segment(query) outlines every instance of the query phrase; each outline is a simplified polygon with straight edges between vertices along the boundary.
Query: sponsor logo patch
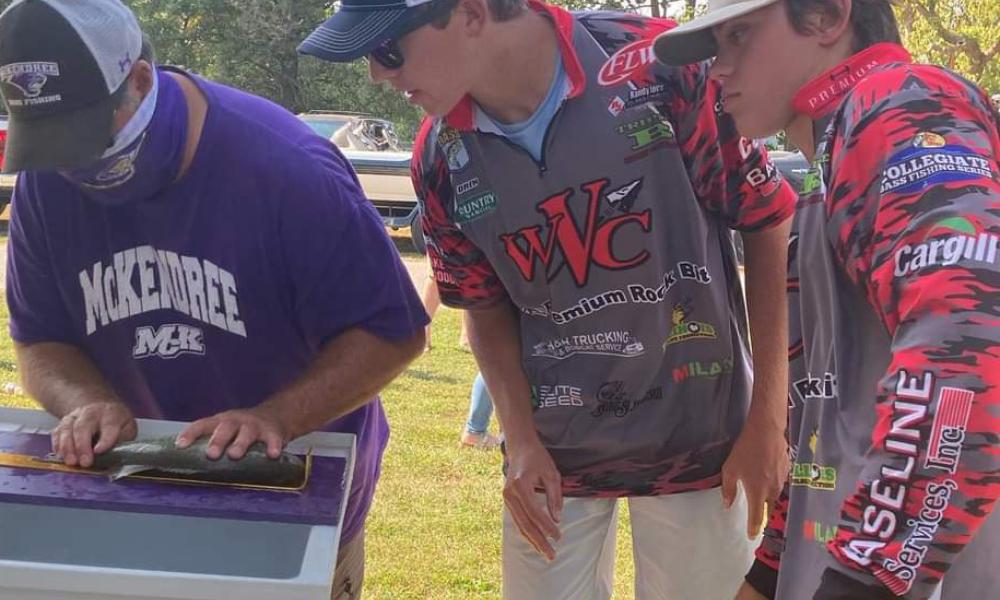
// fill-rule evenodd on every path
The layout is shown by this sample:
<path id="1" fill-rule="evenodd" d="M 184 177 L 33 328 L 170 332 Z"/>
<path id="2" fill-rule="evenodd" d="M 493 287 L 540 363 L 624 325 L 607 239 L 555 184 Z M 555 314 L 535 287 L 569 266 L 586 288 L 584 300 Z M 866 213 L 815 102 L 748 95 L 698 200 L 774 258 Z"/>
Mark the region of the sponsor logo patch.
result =
<path id="1" fill-rule="evenodd" d="M 676 141 L 675 131 L 671 123 L 658 115 L 652 114 L 615 128 L 617 133 L 629 138 L 632 144 L 631 149 L 636 151 L 625 157 L 625 163 L 628 164 L 644 158 L 656 150 L 674 145 Z"/>
<path id="2" fill-rule="evenodd" d="M 664 302 L 669 291 L 680 281 L 691 281 L 706 286 L 713 280 L 707 268 L 688 261 L 680 261 L 674 269 L 665 273 L 659 286 L 655 288 L 640 284 L 630 284 L 624 289 L 608 290 L 592 296 L 582 298 L 572 305 L 563 309 L 553 309 L 551 300 L 538 307 L 522 307 L 522 312 L 530 316 L 547 318 L 560 325 L 582 318 L 608 307 L 632 303 L 639 304 L 655 304 Z"/>
<path id="3" fill-rule="evenodd" d="M 598 74 L 598 83 L 603 86 L 613 86 L 631 79 L 640 74 L 651 64 L 655 62 L 652 45 L 654 40 L 646 38 L 635 41 L 624 46 L 617 51 L 604 63 Z"/>
<path id="4" fill-rule="evenodd" d="M 612 116 L 617 117 L 625 110 L 626 106 L 625 101 L 619 96 L 615 96 L 609 103 L 608 107 L 608 111 Z"/>
<path id="5" fill-rule="evenodd" d="M 935 468 L 945 470 L 954 475 L 957 468 L 975 394 L 969 390 L 958 388 L 943 386 L 940 389 L 937 409 L 932 426 L 929 446 L 924 464 L 925 468 Z"/>
<path id="6" fill-rule="evenodd" d="M 692 378 L 704 378 L 713 379 L 725 374 L 729 374 L 733 372 L 734 362 L 732 358 L 724 358 L 724 359 L 713 361 L 692 361 L 673 369 L 672 376 L 675 383 L 679 383 Z"/>
<path id="7" fill-rule="evenodd" d="M 580 388 L 567 385 L 540 385 L 532 387 L 532 404 L 536 409 L 562 407 L 582 407 L 584 404 L 582 397 L 582 392 Z"/>
<path id="8" fill-rule="evenodd" d="M 746 176 L 746 180 L 760 196 L 767 196 L 773 193 L 777 190 L 781 180 L 779 172 L 770 160 L 766 160 L 762 166 L 752 169 Z M 748 159 L 754 151 L 758 150 L 758 144 L 755 140 L 751 140 L 747 138 L 740 138 L 738 146 L 739 146 L 741 157 L 744 161 Z"/>
<path id="9" fill-rule="evenodd" d="M 506 253 L 526 281 L 533 281 L 536 275 L 536 263 L 542 264 L 547 282 L 551 281 L 565 265 L 577 286 L 582 287 L 588 283 L 592 264 L 611 271 L 628 269 L 641 265 L 651 256 L 646 249 L 634 250 L 631 256 L 623 257 L 614 252 L 614 239 L 630 224 L 626 234 L 640 238 L 651 229 L 651 209 L 636 213 L 629 212 L 602 219 L 602 200 L 610 183 L 610 179 L 604 178 L 583 184 L 579 188 L 584 192 L 582 228 L 578 227 L 569 205 L 571 199 L 580 198 L 571 187 L 547 198 L 536 204 L 536 210 L 545 216 L 545 227 L 538 225 L 524 227 L 512 233 L 503 233 L 499 237 Z"/>
<path id="10" fill-rule="evenodd" d="M 51 77 L 56 77 L 60 75 L 58 63 L 37 61 L 12 63 L 0 67 L 0 82 L 13 86 L 22 94 L 22 98 L 7 98 L 8 104 L 12 106 L 26 106 L 46 104 L 62 100 L 60 93 L 42 97 L 43 89 Z"/>
<path id="11" fill-rule="evenodd" d="M 455 213 L 455 222 L 460 224 L 470 222 L 495 211 L 497 207 L 496 195 L 492 192 L 488 192 L 472 198 L 456 202 Z"/>
<path id="12" fill-rule="evenodd" d="M 457 185 L 455 191 L 456 195 L 463 195 L 475 189 L 479 186 L 480 182 L 478 176 Z"/>
<path id="13" fill-rule="evenodd" d="M 461 171 L 469 164 L 470 158 L 459 131 L 449 127 L 445 127 L 440 133 L 438 137 L 438 143 L 441 147 L 444 153 L 450 172 L 456 172 Z"/>
<path id="14" fill-rule="evenodd" d="M 882 565 L 873 569 L 873 574 L 896 595 L 901 596 L 907 593 L 911 588 L 919 567 L 923 564 L 927 552 L 945 516 L 945 510 L 949 504 L 952 495 L 958 488 L 958 484 L 949 478 L 939 484 L 929 483 L 916 519 L 908 520 L 907 525 L 914 529 L 902 543 L 902 547 L 894 559 L 890 558 L 883 559 Z"/>
<path id="15" fill-rule="evenodd" d="M 792 471 L 791 485 L 796 486 L 804 486 L 812 489 L 828 491 L 836 488 L 837 471 L 835 468 L 814 463 L 794 463 Z"/>
<path id="16" fill-rule="evenodd" d="M 614 356 L 630 358 L 643 355 L 645 351 L 643 344 L 629 331 L 613 330 L 588 334 L 568 336 L 534 344 L 532 357 L 562 360 L 578 355 L 595 355 Z"/>
<path id="17" fill-rule="evenodd" d="M 904 277 L 915 273 L 925 268 L 938 265 L 949 266 L 962 262 L 978 263 L 984 265 L 996 264 L 1000 247 L 1000 237 L 983 232 L 977 234 L 976 228 L 968 219 L 961 217 L 953 217 L 938 222 L 929 233 L 929 237 L 934 235 L 936 239 L 928 239 L 921 243 L 912 245 L 907 244 L 898 249 L 894 257 L 894 274 L 898 277 Z M 941 237 L 943 233 L 948 237 Z"/>
<path id="18" fill-rule="evenodd" d="M 648 86 L 629 90 L 629 97 L 625 104 L 625 108 L 632 108 L 646 104 L 660 99 L 666 95 L 666 88 L 665 84 L 655 84 Z"/>
<path id="19" fill-rule="evenodd" d="M 182 324 L 165 324 L 154 330 L 153 327 L 147 326 L 138 327 L 135 331 L 135 344 L 133 350 L 133 358 L 140 359 L 153 356 L 168 359 L 174 358 L 183 354 L 190 354 L 205 355 L 205 348 L 202 329 Z"/>
<path id="20" fill-rule="evenodd" d="M 691 312 L 690 301 L 674 305 L 671 316 L 673 326 L 664 347 L 694 339 L 716 339 L 716 331 L 714 326 L 708 323 L 692 320 L 688 318 Z"/>
<path id="21" fill-rule="evenodd" d="M 932 132 L 921 132 L 915 137 L 911 146 L 900 151 L 891 157 L 883 172 L 880 193 L 908 193 L 915 192 L 934 184 L 994 177 L 991 161 L 983 157 L 966 147 L 947 143 L 943 137 Z"/>
<path id="22" fill-rule="evenodd" d="M 836 525 L 828 525 L 818 521 L 808 520 L 803 521 L 803 538 L 809 541 L 813 541 L 822 546 L 835 538 L 837 529 Z"/>
<path id="23" fill-rule="evenodd" d="M 922 428 L 927 419 L 928 407 L 935 385 L 934 373 L 927 371 L 917 377 L 904 370 L 899 369 L 895 391 L 889 398 L 891 411 L 888 430 L 884 432 L 882 446 L 885 455 L 877 477 L 861 488 L 860 493 L 868 497 L 861 502 L 861 518 L 860 529 L 855 536 L 838 547 L 845 557 L 862 567 L 867 568 L 888 585 L 902 584 L 901 575 L 885 570 L 875 562 L 874 553 L 883 551 L 894 538 L 901 524 L 898 515 L 910 493 L 911 481 L 923 441 Z M 926 493 L 934 494 L 931 488 L 936 486 L 929 483 Z"/>
<path id="24" fill-rule="evenodd" d="M 627 393 L 626 386 L 623 381 L 610 381 L 602 383 L 597 393 L 598 406 L 591 412 L 591 416 L 597 418 L 607 416 L 612 416 L 620 418 L 624 417 L 640 406 L 650 401 L 662 399 L 662 386 L 657 386 L 649 389 L 642 396 L 636 397 Z"/>
<path id="25" fill-rule="evenodd" d="M 820 377 L 815 377 L 809 374 L 805 377 L 794 382 L 793 387 L 798 395 L 803 401 L 810 400 L 823 400 L 832 399 L 837 396 L 837 379 L 835 374 L 831 373 L 825 373 Z"/>

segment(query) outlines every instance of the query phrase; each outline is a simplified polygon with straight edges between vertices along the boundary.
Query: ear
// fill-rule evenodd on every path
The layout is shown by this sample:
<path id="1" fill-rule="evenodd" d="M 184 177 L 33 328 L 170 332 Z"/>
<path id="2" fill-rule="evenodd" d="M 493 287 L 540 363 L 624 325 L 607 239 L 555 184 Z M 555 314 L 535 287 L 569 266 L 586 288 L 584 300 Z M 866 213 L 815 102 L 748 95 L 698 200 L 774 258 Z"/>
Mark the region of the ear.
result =
<path id="1" fill-rule="evenodd" d="M 458 18 L 462 27 L 470 37 L 479 37 L 482 33 L 491 17 L 488 5 L 486 0 L 460 0 L 453 18 Z"/>
<path id="2" fill-rule="evenodd" d="M 147 60 L 137 60 L 133 66 L 129 76 L 129 85 L 144 98 L 151 90 L 153 86 L 153 79 L 156 75 L 153 67 Z"/>
<path id="3" fill-rule="evenodd" d="M 815 12 L 812 16 L 813 30 L 821 45 L 829 47 L 836 45 L 850 38 L 851 34 L 850 16 L 853 9 L 852 0 L 832 0 L 838 10 L 825 10 Z"/>

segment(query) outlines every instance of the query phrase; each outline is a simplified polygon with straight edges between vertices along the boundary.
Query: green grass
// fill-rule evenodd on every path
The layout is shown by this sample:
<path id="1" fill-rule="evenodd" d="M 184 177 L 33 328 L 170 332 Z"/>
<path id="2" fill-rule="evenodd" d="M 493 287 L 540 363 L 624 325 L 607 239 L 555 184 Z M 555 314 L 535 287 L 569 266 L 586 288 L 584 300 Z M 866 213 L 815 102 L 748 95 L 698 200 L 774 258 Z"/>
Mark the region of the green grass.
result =
<path id="1" fill-rule="evenodd" d="M 460 312 L 442 308 L 435 319 L 433 333 L 434 348 L 415 362 L 382 394 L 393 430 L 383 466 L 383 475 L 368 523 L 365 595 L 366 600 L 459 600 L 500 598 L 500 576 L 501 456 L 499 451 L 463 450 L 458 447 L 458 437 L 465 422 L 469 393 L 476 369 L 472 355 L 458 347 Z M 618 539 L 618 565 L 615 600 L 633 598 L 630 535 L 623 512 Z M 17 381 L 12 345 L 5 325 L 0 333 L 0 384 Z M 30 399 L 18 395 L 0 394 L 0 406 L 34 407 Z M 1 322 L 7 324 L 6 306 L 0 309 Z"/>

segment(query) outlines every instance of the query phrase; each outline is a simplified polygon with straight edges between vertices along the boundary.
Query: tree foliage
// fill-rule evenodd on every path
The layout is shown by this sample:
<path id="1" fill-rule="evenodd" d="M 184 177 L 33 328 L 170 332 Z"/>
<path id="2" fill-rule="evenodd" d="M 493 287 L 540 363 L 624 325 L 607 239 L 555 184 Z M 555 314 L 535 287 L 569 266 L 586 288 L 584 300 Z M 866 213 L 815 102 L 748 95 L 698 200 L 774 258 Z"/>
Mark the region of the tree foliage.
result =
<path id="1" fill-rule="evenodd" d="M 970 78 L 991 93 L 1000 93 L 1000 0 L 898 0 L 896 12 L 904 38 L 905 43 L 918 61 L 941 65 L 959 72 Z"/>
<path id="2" fill-rule="evenodd" d="M 411 137 L 420 119 L 420 111 L 393 90 L 369 82 L 365 63 L 333 64 L 297 54 L 296 46 L 320 23 L 332 13 L 336 3 L 328 0 L 126 0 L 136 13 L 155 46 L 159 63 L 179 65 L 215 80 L 267 97 L 295 112 L 313 109 L 364 112 L 395 121 L 403 137 Z M 897 0 L 897 11 L 906 42 L 918 60 L 940 64 L 959 71 L 994 93 L 1000 90 L 1000 0 Z M 696 0 L 554 0 L 557 4 L 573 9 L 606 9 L 672 16 L 684 21 L 705 3 Z M 10 4 L 10 0 L 0 0 L 0 9 Z"/>

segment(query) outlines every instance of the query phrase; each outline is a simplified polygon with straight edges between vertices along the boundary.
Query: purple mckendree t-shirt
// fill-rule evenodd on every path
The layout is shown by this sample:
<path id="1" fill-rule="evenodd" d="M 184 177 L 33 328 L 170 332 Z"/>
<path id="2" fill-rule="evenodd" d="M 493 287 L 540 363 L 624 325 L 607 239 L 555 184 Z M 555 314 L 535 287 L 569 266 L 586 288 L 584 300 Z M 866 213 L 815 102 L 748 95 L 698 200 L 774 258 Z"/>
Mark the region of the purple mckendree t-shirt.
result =
<path id="1" fill-rule="evenodd" d="M 323 344 L 349 328 L 359 327 L 387 340 L 402 340 L 418 332 L 428 320 L 411 281 L 373 206 L 367 201 L 348 162 L 336 148 L 282 108 L 261 98 L 192 76 L 207 98 L 209 109 L 197 153 L 187 175 L 150 199 L 110 208 L 92 202 L 56 173 L 21 173 L 13 200 L 8 253 L 7 296 L 12 337 L 20 343 L 63 342 L 82 348 L 137 416 L 189 421 L 230 409 L 252 407 L 301 375 L 319 353 Z M 373 497 L 389 427 L 378 397 L 322 429 L 357 434 L 356 466 L 341 539 L 350 540 L 361 528 Z"/>

